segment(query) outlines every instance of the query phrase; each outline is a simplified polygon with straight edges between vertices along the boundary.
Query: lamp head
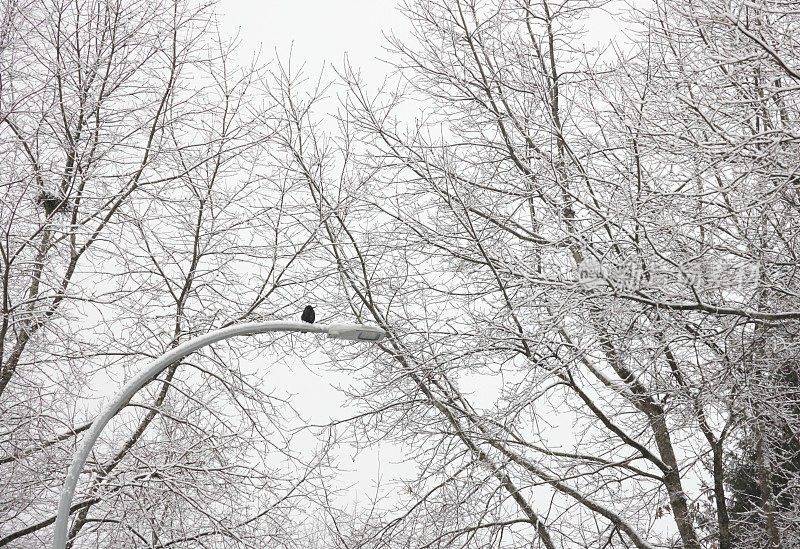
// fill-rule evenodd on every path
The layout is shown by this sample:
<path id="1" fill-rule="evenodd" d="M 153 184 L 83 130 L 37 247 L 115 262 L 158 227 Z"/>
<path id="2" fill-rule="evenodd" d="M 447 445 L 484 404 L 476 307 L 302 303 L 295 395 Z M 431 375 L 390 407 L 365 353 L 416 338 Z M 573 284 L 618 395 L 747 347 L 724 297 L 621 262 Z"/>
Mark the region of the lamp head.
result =
<path id="1" fill-rule="evenodd" d="M 331 324 L 328 329 L 328 337 L 334 339 L 371 342 L 377 342 L 384 338 L 386 334 L 384 330 L 376 326 L 357 324 Z"/>

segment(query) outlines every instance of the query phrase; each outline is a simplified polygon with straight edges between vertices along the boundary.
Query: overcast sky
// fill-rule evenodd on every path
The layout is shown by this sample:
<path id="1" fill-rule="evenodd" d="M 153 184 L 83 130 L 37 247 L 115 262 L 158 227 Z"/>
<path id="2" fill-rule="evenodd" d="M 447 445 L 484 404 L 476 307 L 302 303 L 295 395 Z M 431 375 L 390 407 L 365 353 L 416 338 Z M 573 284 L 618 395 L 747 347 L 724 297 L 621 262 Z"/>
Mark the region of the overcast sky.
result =
<path id="1" fill-rule="evenodd" d="M 367 84 L 378 85 L 392 68 L 378 59 L 387 57 L 383 49 L 386 42 L 384 34 L 394 34 L 402 37 L 408 35 L 408 24 L 397 8 L 400 0 L 220 0 L 217 6 L 222 31 L 229 39 L 237 35 L 241 42 L 240 61 L 246 63 L 260 48 L 262 61 L 269 62 L 277 55 L 284 61 L 291 50 L 294 69 L 305 62 L 307 76 L 314 76 L 323 66 L 323 62 L 339 68 L 346 53 L 353 67 L 360 69 Z M 263 358 L 250 366 L 262 371 L 269 371 L 268 380 L 278 395 L 290 397 L 295 408 L 311 423 L 324 423 L 334 418 L 340 419 L 347 414 L 342 395 L 332 385 L 347 385 L 349 379 L 324 368 L 326 357 L 321 354 L 277 356 L 274 352 L 266 351 Z M 379 477 L 385 482 L 406 468 L 397 464 L 403 457 L 401 449 L 384 443 L 355 454 L 339 453 L 340 465 L 352 472 L 340 480 L 347 483 L 356 482 L 360 485 L 351 491 L 352 497 L 369 493 Z M 618 23 L 612 15 L 598 13 L 589 24 L 589 42 L 605 41 L 613 35 Z M 470 387 L 470 379 L 461 379 L 462 388 L 477 401 L 494 398 L 499 387 L 489 390 L 484 379 L 479 396 L 477 386 Z M 306 336 L 299 336 L 297 345 L 306 349 L 312 348 L 315 343 Z M 300 438 L 296 443 L 313 448 L 313 440 Z M 318 309 L 318 319 L 327 317 L 323 304 Z"/>
<path id="2" fill-rule="evenodd" d="M 229 37 L 237 36 L 241 41 L 241 62 L 247 62 L 255 51 L 261 50 L 261 59 L 266 62 L 275 58 L 276 53 L 284 61 L 291 51 L 294 67 L 305 62 L 308 76 L 317 74 L 324 64 L 340 66 L 345 54 L 370 82 L 379 82 L 391 69 L 377 58 L 383 56 L 384 33 L 402 33 L 405 21 L 396 8 L 396 0 L 225 0 L 221 0 L 217 6 L 222 32 Z M 277 357 L 274 353 L 266 353 L 260 366 L 269 368 L 271 381 L 276 393 L 290 397 L 295 408 L 311 423 L 323 423 L 348 414 L 343 407 L 343 396 L 332 385 L 347 385 L 346 377 L 335 375 L 320 365 L 326 360 L 321 354 L 312 354 L 301 359 L 296 356 Z M 345 484 L 358 483 L 349 491 L 355 503 L 371 492 L 380 477 L 384 482 L 399 472 L 395 463 L 401 459 L 400 450 L 382 444 L 356 454 L 339 452 L 339 462 L 343 470 L 350 470 L 350 474 L 342 473 L 339 480 Z M 315 445 L 313 440 L 301 436 L 295 443 L 310 451 Z M 297 341 L 300 346 L 313 345 L 312 341 Z M 318 318 L 325 313 L 324 306 L 318 306 Z"/>
<path id="3" fill-rule="evenodd" d="M 397 0 L 221 0 L 218 6 L 223 31 L 230 36 L 238 34 L 242 41 L 243 53 L 249 54 L 261 47 L 263 60 L 273 59 L 276 49 L 281 58 L 286 58 L 291 48 L 293 60 L 308 63 L 308 69 L 318 70 L 324 61 L 339 66 L 346 52 L 354 66 L 361 67 L 367 76 L 380 77 L 388 69 L 375 58 L 381 56 L 384 42 L 383 32 L 402 32 L 406 23 L 396 8 Z"/>

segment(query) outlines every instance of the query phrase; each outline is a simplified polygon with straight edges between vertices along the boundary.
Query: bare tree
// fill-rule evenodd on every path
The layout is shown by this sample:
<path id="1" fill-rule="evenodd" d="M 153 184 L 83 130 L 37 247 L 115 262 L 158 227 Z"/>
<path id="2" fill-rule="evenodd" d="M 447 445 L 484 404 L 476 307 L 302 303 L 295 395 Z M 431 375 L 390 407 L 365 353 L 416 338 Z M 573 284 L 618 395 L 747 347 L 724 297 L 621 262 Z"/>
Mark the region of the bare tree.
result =
<path id="1" fill-rule="evenodd" d="M 249 318 L 295 316 L 295 285 L 311 283 L 298 268 L 316 227 L 279 173 L 264 161 L 270 137 L 263 129 L 272 116 L 257 66 L 238 68 L 231 60 L 232 47 L 216 35 L 212 7 L 191 2 L 18 2 L 11 0 L 3 5 L 0 139 L 2 170 L 0 189 L 3 312 L 0 342 L 0 443 L 0 547 L 48 543 L 59 489 L 76 441 L 95 413 L 98 401 L 145 362 L 198 333 Z M 297 544 L 304 515 L 295 502 L 319 476 L 324 453 L 300 459 L 282 422 L 293 415 L 291 404 L 265 392 L 257 374 L 237 366 L 253 345 L 239 343 L 176 363 L 124 412 L 97 449 L 75 500 L 70 535 L 72 546 L 252 546 Z"/>
<path id="2" fill-rule="evenodd" d="M 244 363 L 252 346 L 223 346 L 175 364 L 124 412 L 97 449 L 75 502 L 70 536 L 74 546 L 264 546 L 414 547 L 677 548 L 791 547 L 797 544 L 798 447 L 797 284 L 797 14 L 785 4 L 657 1 L 645 8 L 571 0 L 410 0 L 402 7 L 413 28 L 411 39 L 390 41 L 398 79 L 375 90 L 347 65 L 333 85 L 307 81 L 289 63 L 239 69 L 231 61 L 231 47 L 214 35 L 213 12 L 190 2 L 8 2 L 0 18 L 0 117 L 3 296 L 0 458 L 0 545 L 47 543 L 57 490 L 72 447 L 93 416 L 91 398 L 189 336 L 248 318 L 296 316 L 300 291 L 324 301 L 325 312 L 377 323 L 391 335 L 374 353 L 330 347 L 331 364 L 355 380 L 346 392 L 358 411 L 327 426 L 316 454 L 302 456 L 293 445 L 292 403 L 275 396 Z M 335 449 L 383 442 L 398 446 L 417 473 L 380 486 L 366 508 L 354 511 L 337 498 Z M 595 52 L 581 27 L 603 10 L 623 11 L 629 36 Z M 325 117 L 325 104 L 339 90 L 337 116 Z M 293 339 L 273 338 L 276 348 L 293 347 Z"/>
<path id="3" fill-rule="evenodd" d="M 638 39 L 636 47 L 586 53 L 579 30 L 582 18 L 609 5 L 582 2 L 474 1 L 411 1 L 403 7 L 414 28 L 413 41 L 393 41 L 400 86 L 371 92 L 353 69 L 345 68 L 339 135 L 323 136 L 310 104 L 291 101 L 292 76 L 284 74 L 286 120 L 282 142 L 297 179 L 305 181 L 318 207 L 336 274 L 348 295 L 340 306 L 384 326 L 392 336 L 377 367 L 364 375 L 364 386 L 352 395 L 365 409 L 356 421 L 364 437 L 389 438 L 406 447 L 420 474 L 405 486 L 399 510 L 353 528 L 349 546 L 520 546 L 565 547 L 734 547 L 734 535 L 778 548 L 796 536 L 795 510 L 777 503 L 776 479 L 786 503 L 797 484 L 785 466 L 797 449 L 764 440 L 775 417 L 785 433 L 796 433 L 796 391 L 777 373 L 792 366 L 797 318 L 794 196 L 797 166 L 794 12 L 783 6 L 660 2 L 644 12 L 627 11 Z M 746 441 L 754 441 L 759 490 L 749 526 L 731 513 L 732 458 Z M 408 123 L 408 107 L 422 104 L 414 122 Z"/>

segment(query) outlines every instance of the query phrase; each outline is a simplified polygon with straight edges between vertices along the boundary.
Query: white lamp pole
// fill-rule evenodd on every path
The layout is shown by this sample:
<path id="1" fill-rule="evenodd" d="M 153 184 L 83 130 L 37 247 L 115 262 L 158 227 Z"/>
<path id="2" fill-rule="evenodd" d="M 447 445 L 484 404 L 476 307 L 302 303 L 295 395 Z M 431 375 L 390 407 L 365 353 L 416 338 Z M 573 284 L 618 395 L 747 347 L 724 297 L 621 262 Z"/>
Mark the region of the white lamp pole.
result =
<path id="1" fill-rule="evenodd" d="M 327 333 L 329 338 L 357 341 L 377 342 L 385 336 L 385 331 L 374 326 L 355 324 L 311 324 L 303 322 L 272 321 L 268 322 L 257 322 L 235 325 L 209 332 L 186 342 L 172 349 L 154 361 L 129 381 L 107 405 L 95 419 L 83 438 L 75 454 L 62 487 L 55 525 L 53 549 L 66 549 L 69 515 L 72 500 L 79 477 L 93 446 L 106 425 L 121 409 L 127 405 L 135 393 L 151 381 L 165 369 L 180 359 L 201 348 L 216 342 L 234 337 L 272 332 L 300 332 Z"/>

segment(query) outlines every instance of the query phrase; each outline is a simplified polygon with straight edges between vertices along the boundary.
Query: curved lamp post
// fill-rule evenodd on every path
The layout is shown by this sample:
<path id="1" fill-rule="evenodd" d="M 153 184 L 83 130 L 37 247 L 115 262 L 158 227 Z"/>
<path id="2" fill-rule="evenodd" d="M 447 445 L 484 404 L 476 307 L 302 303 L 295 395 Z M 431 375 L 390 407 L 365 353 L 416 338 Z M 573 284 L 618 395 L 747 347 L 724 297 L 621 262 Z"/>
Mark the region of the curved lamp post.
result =
<path id="1" fill-rule="evenodd" d="M 65 549 L 67 540 L 68 524 L 71 503 L 80 474 L 95 442 L 108 422 L 128 403 L 135 393 L 151 381 L 165 369 L 180 359 L 201 348 L 216 342 L 234 337 L 259 334 L 269 332 L 299 332 L 326 333 L 330 338 L 356 341 L 377 342 L 385 336 L 385 332 L 378 327 L 358 324 L 312 324 L 301 322 L 277 321 L 239 324 L 216 330 L 194 338 L 172 349 L 155 360 L 127 383 L 94 420 L 84 436 L 69 468 L 61 492 L 55 526 L 53 549 Z"/>

